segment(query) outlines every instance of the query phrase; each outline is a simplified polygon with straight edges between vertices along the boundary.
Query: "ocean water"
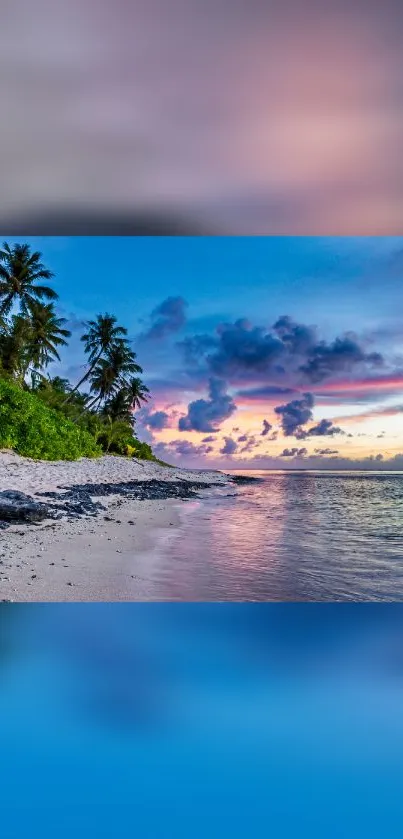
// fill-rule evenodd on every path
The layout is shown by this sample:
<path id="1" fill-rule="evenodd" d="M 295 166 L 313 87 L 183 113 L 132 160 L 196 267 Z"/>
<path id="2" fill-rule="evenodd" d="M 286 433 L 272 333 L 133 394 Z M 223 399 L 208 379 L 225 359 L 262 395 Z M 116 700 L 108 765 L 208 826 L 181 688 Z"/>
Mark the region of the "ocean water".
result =
<path id="1" fill-rule="evenodd" d="M 158 599 L 197 601 L 403 601 L 403 472 L 252 472 L 260 481 L 209 492 L 200 503 L 182 505 L 182 527 L 161 545 L 152 566 L 153 596 Z"/>

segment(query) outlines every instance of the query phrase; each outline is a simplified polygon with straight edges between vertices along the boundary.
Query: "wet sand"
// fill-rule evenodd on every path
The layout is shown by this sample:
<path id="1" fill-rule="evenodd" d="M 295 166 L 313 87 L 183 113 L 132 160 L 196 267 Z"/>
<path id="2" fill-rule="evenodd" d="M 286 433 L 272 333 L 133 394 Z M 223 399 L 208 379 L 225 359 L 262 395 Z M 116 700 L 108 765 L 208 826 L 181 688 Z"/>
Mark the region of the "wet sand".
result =
<path id="1" fill-rule="evenodd" d="M 153 482 L 146 485 L 148 494 L 169 494 L 176 481 L 179 489 L 187 482 L 191 494 L 192 483 L 196 482 L 207 487 L 213 483 L 225 483 L 229 477 L 217 472 L 168 469 L 157 464 L 114 457 L 59 463 L 27 460 L 8 452 L 0 452 L 0 491 L 15 490 L 28 494 L 33 500 L 44 502 L 49 491 L 59 497 L 70 488 L 80 487 L 93 485 L 95 494 L 92 498 L 98 508 L 95 514 L 67 514 L 56 520 L 50 518 L 36 524 L 13 523 L 0 530 L 0 600 L 23 601 L 128 601 L 155 599 L 155 589 L 151 583 L 152 571 L 149 563 L 156 561 L 157 552 L 152 550 L 163 536 L 179 525 L 178 504 L 182 503 L 179 498 L 165 497 L 135 499 L 122 496 L 123 482 Z M 108 488 L 108 495 L 99 494 L 103 485 Z"/>

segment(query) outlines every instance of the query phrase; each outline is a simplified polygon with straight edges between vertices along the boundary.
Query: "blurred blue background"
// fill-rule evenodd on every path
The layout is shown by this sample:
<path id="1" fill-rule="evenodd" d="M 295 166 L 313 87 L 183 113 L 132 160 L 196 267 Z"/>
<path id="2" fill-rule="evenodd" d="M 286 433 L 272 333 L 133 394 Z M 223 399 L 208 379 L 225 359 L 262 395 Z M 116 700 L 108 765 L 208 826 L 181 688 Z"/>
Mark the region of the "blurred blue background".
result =
<path id="1" fill-rule="evenodd" d="M 403 728 L 403 607 L 399 604 L 143 604 L 1 604 L 0 609 L 0 751 L 0 837 L 99 837 L 309 836 L 314 837 L 401 836 L 403 811 L 402 782 Z"/>
<path id="2" fill-rule="evenodd" d="M 68 4 L 46 0 L 3 0 L 0 39 L 1 172 L 0 215 L 4 235 L 128 234 L 197 235 L 398 235 L 402 234 L 403 178 L 401 155 L 403 132 L 403 4 L 397 0 L 269 0 L 131 0 L 69 0 Z"/>

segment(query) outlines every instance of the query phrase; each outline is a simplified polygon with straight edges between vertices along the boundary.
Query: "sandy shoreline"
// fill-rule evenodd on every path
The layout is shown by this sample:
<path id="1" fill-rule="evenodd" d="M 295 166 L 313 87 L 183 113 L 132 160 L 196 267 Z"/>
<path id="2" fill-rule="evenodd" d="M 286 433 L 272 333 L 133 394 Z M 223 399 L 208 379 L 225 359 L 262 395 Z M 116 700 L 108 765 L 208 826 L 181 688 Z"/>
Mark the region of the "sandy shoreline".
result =
<path id="1" fill-rule="evenodd" d="M 0 452 L 0 491 L 16 490 L 25 493 L 35 500 L 44 502 L 43 493 L 55 493 L 59 496 L 70 487 L 93 484 L 97 488 L 94 500 L 103 507 L 95 515 L 65 516 L 59 520 L 46 519 L 38 524 L 12 523 L 0 532 L 0 601 L 126 601 L 159 599 L 153 581 L 151 564 L 159 554 L 153 550 L 161 537 L 179 526 L 178 498 L 127 499 L 119 494 L 99 495 L 99 486 L 103 484 L 121 484 L 126 481 L 154 482 L 146 485 L 160 491 L 173 482 L 197 482 L 208 486 L 212 483 L 226 484 L 228 477 L 221 473 L 163 468 L 157 464 L 111 457 L 67 463 L 50 463 L 25 460 L 11 453 Z"/>

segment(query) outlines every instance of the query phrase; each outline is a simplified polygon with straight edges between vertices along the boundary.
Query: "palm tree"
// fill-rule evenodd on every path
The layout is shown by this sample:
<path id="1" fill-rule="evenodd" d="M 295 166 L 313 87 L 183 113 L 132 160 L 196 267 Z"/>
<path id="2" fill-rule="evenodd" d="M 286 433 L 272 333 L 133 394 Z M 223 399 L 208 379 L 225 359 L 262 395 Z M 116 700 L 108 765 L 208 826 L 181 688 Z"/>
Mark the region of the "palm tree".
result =
<path id="1" fill-rule="evenodd" d="M 29 320 L 22 315 L 14 315 L 4 330 L 0 334 L 0 350 L 1 368 L 3 372 L 10 376 L 23 380 L 28 364 L 26 349 L 26 340 L 29 329 Z"/>
<path id="2" fill-rule="evenodd" d="M 127 391 L 123 388 L 115 393 L 111 398 L 106 401 L 102 411 L 103 416 L 110 419 L 112 422 L 120 420 L 128 423 L 132 423 L 131 404 Z"/>
<path id="3" fill-rule="evenodd" d="M 6 317 L 0 312 L 0 334 L 2 334 L 6 331 L 8 326 Z"/>
<path id="4" fill-rule="evenodd" d="M 112 345 L 105 358 L 99 359 L 91 374 L 91 391 L 97 394 L 94 400 L 88 407 L 90 408 L 112 397 L 116 392 L 120 388 L 129 386 L 124 376 L 143 371 L 135 360 L 135 353 L 132 352 L 125 341 L 121 339 Z"/>
<path id="5" fill-rule="evenodd" d="M 55 377 L 48 376 L 45 382 L 45 386 L 50 386 L 53 390 L 63 394 L 70 392 L 71 388 L 71 385 L 69 380 L 56 375 Z"/>
<path id="6" fill-rule="evenodd" d="M 80 338 L 85 344 L 85 351 L 88 355 L 90 366 L 85 374 L 71 391 L 66 401 L 67 402 L 70 398 L 92 374 L 96 366 L 101 359 L 103 354 L 107 353 L 112 349 L 113 345 L 127 335 L 127 329 L 117 324 L 117 318 L 107 313 L 103 315 L 97 315 L 96 320 L 87 322 L 88 331 Z"/>
<path id="7" fill-rule="evenodd" d="M 32 366 L 35 370 L 40 370 L 47 366 L 51 361 L 57 360 L 61 360 L 57 349 L 58 347 L 67 345 L 67 339 L 72 333 L 63 327 L 67 319 L 57 317 L 52 302 L 45 305 L 35 300 L 31 305 L 29 322 L 30 326 L 27 342 L 27 351 L 30 362 Z"/>
<path id="8" fill-rule="evenodd" d="M 125 391 L 130 401 L 130 406 L 132 409 L 141 408 L 142 403 L 147 401 L 150 397 L 150 392 L 148 388 L 139 377 L 132 377 L 125 387 Z"/>
<path id="9" fill-rule="evenodd" d="M 98 362 L 91 375 L 91 381 L 90 390 L 96 396 L 88 406 L 89 409 L 107 399 L 112 397 L 117 388 L 118 375 L 107 359 L 100 359 Z"/>
<path id="10" fill-rule="evenodd" d="M 126 446 L 131 443 L 127 442 L 132 439 L 132 432 L 130 426 L 126 420 L 118 419 L 114 419 L 110 416 L 106 416 L 104 421 L 98 432 L 97 439 L 101 444 L 105 452 L 108 453 L 112 445 L 116 443 L 122 444 L 123 439 L 127 440 Z"/>
<path id="11" fill-rule="evenodd" d="M 45 298 L 49 300 L 57 299 L 57 293 L 46 285 L 38 284 L 38 281 L 49 280 L 53 277 L 52 272 L 47 269 L 41 261 L 41 253 L 37 251 L 32 252 L 29 244 L 16 244 L 11 247 L 5 242 L 0 253 L 0 317 L 8 316 L 14 304 L 19 302 L 21 315 L 28 315 L 34 303 Z"/>

